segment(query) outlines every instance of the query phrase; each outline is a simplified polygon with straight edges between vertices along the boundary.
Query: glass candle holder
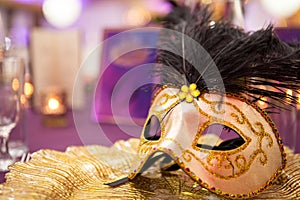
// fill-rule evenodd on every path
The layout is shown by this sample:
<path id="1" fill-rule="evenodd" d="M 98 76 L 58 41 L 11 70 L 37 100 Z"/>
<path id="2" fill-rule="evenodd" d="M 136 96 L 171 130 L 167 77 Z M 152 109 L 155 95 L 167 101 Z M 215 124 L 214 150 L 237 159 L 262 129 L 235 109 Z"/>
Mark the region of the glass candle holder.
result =
<path id="1" fill-rule="evenodd" d="M 59 127 L 66 126 L 67 124 L 67 120 L 66 115 L 67 111 L 66 96 L 66 92 L 63 90 L 55 89 L 51 89 L 53 90 L 48 90 L 42 93 L 41 98 L 41 112 L 43 116 L 43 120 L 42 120 L 44 125 L 50 127 Z"/>

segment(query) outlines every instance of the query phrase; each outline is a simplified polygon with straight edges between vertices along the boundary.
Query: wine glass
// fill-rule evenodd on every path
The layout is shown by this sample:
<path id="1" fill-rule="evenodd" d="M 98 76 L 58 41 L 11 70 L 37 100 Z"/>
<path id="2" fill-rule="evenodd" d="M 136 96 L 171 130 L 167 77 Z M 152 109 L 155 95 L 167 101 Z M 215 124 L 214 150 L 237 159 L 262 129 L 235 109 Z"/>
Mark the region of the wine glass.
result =
<path id="1" fill-rule="evenodd" d="M 0 171 L 7 171 L 9 165 L 13 164 L 15 161 L 9 153 L 8 146 L 8 141 L 11 130 L 15 127 L 17 123 L 19 118 L 20 106 L 20 101 L 21 95 L 23 91 L 24 73 L 24 67 L 21 59 L 14 57 L 9 57 L 7 58 L 2 58 L 0 61 Z"/>

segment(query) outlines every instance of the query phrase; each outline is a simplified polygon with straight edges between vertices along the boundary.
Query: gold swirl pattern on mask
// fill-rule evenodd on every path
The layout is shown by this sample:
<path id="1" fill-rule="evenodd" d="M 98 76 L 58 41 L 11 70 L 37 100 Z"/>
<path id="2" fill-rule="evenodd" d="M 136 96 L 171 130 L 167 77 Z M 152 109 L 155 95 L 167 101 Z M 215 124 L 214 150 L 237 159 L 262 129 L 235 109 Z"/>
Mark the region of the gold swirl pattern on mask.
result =
<path id="1" fill-rule="evenodd" d="M 177 99 L 176 101 L 166 108 L 165 108 L 162 110 L 157 111 L 159 110 L 153 110 L 153 113 L 157 113 L 156 114 L 161 116 L 162 114 L 164 116 L 167 112 L 174 108 L 174 107 L 180 103 L 179 99 L 178 101 Z"/>
<path id="2" fill-rule="evenodd" d="M 186 149 L 184 152 L 183 150 L 182 157 L 186 162 L 190 162 L 192 159 L 192 158 L 191 154 L 187 153 Z"/>
<path id="3" fill-rule="evenodd" d="M 172 87 L 164 85 L 165 86 L 160 87 L 156 93 L 154 95 L 152 99 L 151 104 L 150 112 L 152 112 L 158 115 L 164 115 L 182 101 L 179 98 L 178 93 L 179 89 L 175 87 Z M 156 109 L 157 106 L 161 107 L 162 106 L 163 106 L 169 102 L 171 101 L 175 101 L 165 108 L 161 110 Z M 170 90 L 169 93 L 165 91 L 167 89 L 172 89 L 174 90 Z M 161 94 L 162 93 L 164 94 Z M 172 94 L 169 94 L 170 93 Z"/>
<path id="4" fill-rule="evenodd" d="M 260 130 L 258 131 L 253 131 L 253 133 L 257 135 L 258 137 L 259 135 L 259 140 L 258 144 L 260 149 L 262 149 L 262 141 L 265 137 L 268 141 L 268 147 L 272 147 L 273 145 L 273 140 L 270 135 L 269 133 L 265 132 L 263 125 L 261 122 L 256 122 L 254 125 Z M 249 123 L 249 121 L 246 122 Z"/>
<path id="5" fill-rule="evenodd" d="M 245 122 L 245 117 L 243 113 L 241 113 L 241 117 L 240 117 L 236 114 L 235 113 L 231 113 L 231 116 L 236 119 L 236 121 L 240 124 L 244 124 Z"/>
<path id="6" fill-rule="evenodd" d="M 173 92 L 175 93 L 171 95 L 166 93 L 164 94 L 167 94 L 168 97 L 172 97 L 169 99 L 172 99 L 174 95 L 174 98 L 177 97 L 177 94 L 179 90 L 177 87 L 173 86 L 170 86 L 164 85 L 155 91 L 155 92 L 153 96 L 151 101 L 151 105 L 153 105 L 154 102 L 160 94 L 161 93 L 166 89 L 171 89 L 171 88 L 176 90 L 176 92 Z M 166 102 L 161 104 L 164 104 L 169 100 L 167 99 L 163 99 L 158 101 Z M 162 96 L 164 96 L 163 94 Z"/>
<path id="7" fill-rule="evenodd" d="M 220 179 L 229 180 L 235 178 L 237 178 L 249 170 L 254 160 L 260 155 L 264 157 L 260 157 L 259 160 L 263 166 L 267 163 L 267 156 L 264 151 L 263 151 L 259 149 L 253 152 L 250 156 L 249 160 L 247 163 L 247 158 L 243 155 L 239 154 L 234 158 L 229 158 L 227 155 L 223 154 L 219 154 L 212 152 L 206 157 L 206 160 L 207 164 L 197 157 L 194 153 L 189 150 L 185 150 L 182 155 L 186 155 L 188 154 L 190 155 L 196 160 L 209 172 L 214 176 L 220 178 Z M 210 168 L 216 166 L 216 164 L 219 169 L 224 169 L 231 170 L 231 174 L 229 175 L 224 175 L 217 173 Z M 238 166 L 236 167 L 240 170 L 238 172 L 234 166 Z M 217 161 L 217 164 L 214 162 L 213 161 Z M 188 160 L 191 161 L 191 159 Z"/>
<path id="8" fill-rule="evenodd" d="M 217 114 L 222 114 L 226 110 L 217 111 L 215 107 L 220 104 L 224 109 L 227 105 L 237 112 L 229 114 L 235 119 L 238 124 L 246 124 L 255 135 L 258 136 L 258 148 L 252 152 L 252 154 L 247 158 L 243 155 L 239 153 L 248 146 L 251 141 L 251 139 L 247 136 L 235 126 L 231 123 L 228 122 L 209 115 L 200 108 L 197 103 L 194 103 L 200 114 L 204 115 L 209 119 L 206 124 L 201 126 L 193 143 L 193 149 L 203 152 L 210 153 L 206 158 L 206 162 L 200 159 L 196 156 L 190 151 L 186 150 L 184 154 L 189 154 L 195 159 L 202 164 L 205 169 L 213 175 L 219 178 L 227 180 L 238 177 L 248 171 L 256 158 L 259 158 L 259 162 L 263 165 L 267 165 L 268 159 L 267 155 L 262 147 L 262 143 L 263 139 L 267 139 L 268 143 L 267 147 L 273 147 L 273 141 L 269 133 L 266 132 L 262 123 L 260 122 L 255 122 L 253 126 L 249 120 L 241 110 L 236 106 L 228 102 L 218 101 L 210 101 L 203 96 L 199 98 L 210 105 L 212 111 Z M 245 139 L 245 142 L 246 143 L 235 149 L 224 152 L 215 150 L 209 150 L 200 148 L 196 146 L 200 136 L 203 131 L 212 123 L 218 123 L 226 125 L 234 130 Z M 232 173 L 231 175 L 223 175 L 219 174 L 212 170 L 216 165 L 220 169 L 231 169 Z M 235 166 L 240 170 L 236 170 Z M 262 116 L 267 120 L 266 117 Z M 234 156 L 232 155 L 237 154 Z"/>
<path id="9" fill-rule="evenodd" d="M 279 175 L 284 167 L 286 161 L 282 143 L 278 133 L 275 126 L 266 113 L 262 111 L 257 107 L 251 103 L 251 106 L 255 108 L 269 124 L 273 128 L 273 132 L 274 132 L 282 154 L 283 162 L 282 167 L 275 173 L 273 177 L 272 176 L 264 187 L 258 190 L 248 194 L 236 194 L 238 195 L 230 194 L 230 198 L 250 197 L 261 192 L 263 190 L 270 187 L 272 185 L 273 179 Z M 241 115 L 238 115 L 234 113 L 230 114 L 237 122 L 241 124 L 245 124 L 251 126 L 251 130 L 261 138 L 258 142 L 258 146 L 262 147 L 262 141 L 266 136 L 269 143 L 267 146 L 271 147 L 273 145 L 273 141 L 269 133 L 266 133 L 262 125 L 263 124 L 256 123 L 252 126 L 250 122 L 244 119 L 247 119 L 243 113 L 236 107 L 240 111 Z M 228 162 L 224 162 L 223 165 L 225 169 L 229 169 L 233 168 L 234 163 L 239 169 L 245 170 L 245 166 L 247 165 L 247 159 L 242 155 L 238 155 L 234 158 L 229 158 L 225 156 L 224 159 Z M 258 157 L 262 165 L 267 162 L 267 156 L 265 152 L 260 148 L 253 152 L 252 155 L 253 161 Z M 211 190 L 209 186 L 208 186 L 200 184 L 215 193 L 220 194 L 227 196 L 228 194 L 223 192 L 219 190 L 215 190 L 213 186 Z M 213 108 L 210 108 L 218 113 L 222 115 L 222 110 L 215 108 L 220 103 L 214 102 Z M 186 160 L 190 160 L 191 156 L 185 152 L 183 154 L 186 158 L 181 157 Z M 245 102 L 250 105 L 245 99 L 239 98 L 241 97 L 233 96 Z M 225 121 L 221 120 L 219 121 L 223 123 Z M 233 126 L 227 125 L 229 127 L 233 128 Z M 230 104 L 234 107 L 236 105 Z M 193 173 L 191 177 L 195 176 Z M 213 119 L 210 116 L 209 119 Z M 183 168 L 185 166 L 180 166 Z M 247 139 L 246 142 L 247 144 Z"/>
<path id="10" fill-rule="evenodd" d="M 192 145 L 193 149 L 203 152 L 208 153 L 210 152 L 210 150 L 199 148 L 197 145 L 199 139 L 204 130 L 208 127 L 213 124 L 222 124 L 233 129 L 236 132 L 244 139 L 245 143 L 239 147 L 235 149 L 227 151 L 229 156 L 230 155 L 234 154 L 238 151 L 244 150 L 250 143 L 252 141 L 250 137 L 246 136 L 242 131 L 233 124 L 224 120 L 209 116 L 201 110 L 198 108 L 197 108 L 200 113 L 207 116 L 209 119 L 209 120 L 202 124 L 198 130 L 197 135 L 196 135 Z M 220 153 L 222 153 L 222 151 L 217 151 Z"/>
<path id="11" fill-rule="evenodd" d="M 194 105 L 196 109 L 197 109 L 199 113 L 207 118 L 207 121 L 202 124 L 198 130 L 198 132 L 196 135 L 192 145 L 193 149 L 207 153 L 208 153 L 208 151 L 204 149 L 200 148 L 196 146 L 200 137 L 203 132 L 209 125 L 217 123 L 218 124 L 222 124 L 233 129 L 234 130 L 245 140 L 245 144 L 242 145 L 236 149 L 228 151 L 230 152 L 235 151 L 239 151 L 243 150 L 248 146 L 251 141 L 251 138 L 247 136 L 239 129 L 236 126 L 229 122 L 219 118 L 210 115 L 202 110 L 198 104 L 194 100 Z M 227 102 L 225 104 L 222 100 L 222 104 L 224 104 L 227 106 L 233 107 L 235 111 L 237 111 L 239 115 L 235 113 L 231 113 L 231 116 L 233 116 L 239 124 L 244 124 L 245 122 L 246 117 L 237 106 L 234 105 Z M 208 100 L 204 98 L 204 94 L 199 98 L 204 99 L 206 100 L 203 101 L 209 103 L 212 102 Z M 224 108 L 224 113 L 219 111 L 214 112 L 217 114 L 225 114 L 225 110 Z M 220 105 L 220 102 L 213 102 L 214 106 Z M 251 125 L 249 122 L 247 126 Z M 213 111 L 215 110 L 217 109 L 213 109 Z M 253 128 L 250 130 L 254 130 Z"/>
<path id="12" fill-rule="evenodd" d="M 246 116 L 237 106 L 233 104 L 228 102 L 218 101 L 210 101 L 204 97 L 206 95 L 203 95 L 200 97 L 203 102 L 213 105 L 213 107 L 211 107 L 213 112 L 217 114 L 223 114 L 225 113 L 225 109 L 221 110 L 222 111 L 217 111 L 215 107 L 218 105 L 224 105 L 224 104 L 228 106 L 233 108 L 237 113 L 233 112 L 229 114 L 234 118 L 235 118 L 236 122 L 240 124 L 244 124 L 246 123 L 247 125 L 255 135 L 260 136 L 259 145 L 261 146 L 262 141 L 261 141 L 263 137 L 267 137 L 269 141 L 269 145 L 267 146 L 271 147 L 273 145 L 273 141 L 269 133 L 265 132 L 263 126 L 261 122 L 255 122 L 254 125 L 260 130 L 255 130 L 250 122 L 250 121 Z M 200 108 L 197 110 L 202 114 L 206 116 L 211 120 L 209 121 L 213 121 L 217 118 L 214 118 L 206 113 L 198 106 L 196 107 Z M 246 139 L 246 135 L 239 131 L 238 133 L 245 139 Z M 225 120 L 215 120 L 221 123 Z M 228 127 L 232 128 L 234 127 L 230 126 Z M 266 119 L 264 116 L 263 117 Z"/>
<path id="13" fill-rule="evenodd" d="M 216 108 L 218 107 L 216 106 L 220 107 L 223 105 L 221 104 L 223 104 L 221 100 L 219 101 L 211 101 L 205 98 L 205 93 L 203 96 L 202 94 L 199 98 L 204 102 L 207 104 L 209 104 L 212 111 L 217 114 L 223 114 L 225 113 L 225 109 Z M 221 99 L 224 97 L 220 98 Z"/>
<path id="14" fill-rule="evenodd" d="M 211 107 L 213 112 L 217 114 L 224 114 L 225 112 L 225 110 L 217 111 L 215 107 L 218 105 L 223 104 L 227 105 L 231 107 L 235 110 L 236 110 L 239 115 L 238 115 L 235 113 L 231 113 L 230 115 L 234 118 L 235 118 L 237 123 L 241 124 L 245 124 L 246 123 L 247 125 L 255 135 L 260 136 L 259 142 L 258 146 L 259 145 L 261 148 L 262 140 L 266 136 L 269 141 L 268 147 L 269 146 L 270 148 L 273 144 L 273 141 L 269 133 L 265 132 L 263 126 L 264 125 L 260 122 L 255 122 L 254 125 L 259 129 L 258 131 L 254 129 L 248 118 L 246 116 L 237 106 L 231 103 L 227 102 L 224 103 L 223 101 L 211 101 L 205 98 L 205 95 L 203 95 L 200 97 L 203 102 L 213 105 L 213 107 Z M 210 118 L 211 119 L 212 117 L 210 116 L 202 110 L 201 109 L 201 114 L 202 114 Z M 262 115 L 266 120 L 268 122 L 270 122 L 270 118 L 268 116 Z M 242 101 L 246 101 L 244 98 L 240 97 L 235 97 Z M 238 133 L 243 137 L 246 135 L 241 132 Z M 261 111 L 256 109 L 260 114 L 261 112 Z M 230 97 L 232 96 L 230 95 L 226 95 Z M 248 103 L 250 107 L 251 105 L 247 102 L 245 103 Z"/>
<path id="15" fill-rule="evenodd" d="M 201 163 L 203 167 L 213 175 L 219 178 L 227 180 L 234 178 L 236 178 L 240 176 L 249 170 L 255 159 L 260 155 L 259 160 L 262 165 L 266 165 L 268 160 L 267 157 L 266 153 L 260 148 L 259 148 L 252 152 L 248 159 L 243 155 L 238 153 L 241 151 L 237 149 L 231 151 L 230 153 L 214 151 L 214 150 L 211 151 L 207 150 L 203 152 L 209 152 L 205 162 L 201 160 L 191 152 L 192 151 L 187 150 L 183 153 L 187 154 L 191 154 L 197 161 Z M 219 169 L 223 168 L 229 170 L 230 168 L 233 173 L 231 175 L 227 175 L 227 176 L 219 174 L 212 170 L 211 168 L 215 167 L 216 166 L 216 164 Z M 235 166 L 236 165 L 239 170 L 240 171 L 236 170 Z M 238 154 L 237 155 L 233 156 L 234 154 Z M 228 157 L 230 156 L 233 158 Z"/>
<path id="16" fill-rule="evenodd" d="M 178 95 L 170 95 L 166 93 L 164 93 L 160 98 L 158 101 L 158 105 L 161 106 L 165 105 L 169 100 L 173 99 L 178 98 Z"/>

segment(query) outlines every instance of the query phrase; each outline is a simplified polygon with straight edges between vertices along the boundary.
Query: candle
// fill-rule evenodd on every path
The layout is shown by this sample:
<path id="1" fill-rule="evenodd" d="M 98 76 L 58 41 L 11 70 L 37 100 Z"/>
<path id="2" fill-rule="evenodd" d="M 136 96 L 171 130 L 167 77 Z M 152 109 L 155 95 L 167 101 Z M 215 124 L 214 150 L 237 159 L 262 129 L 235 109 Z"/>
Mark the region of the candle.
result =
<path id="1" fill-rule="evenodd" d="M 67 125 L 67 121 L 66 114 L 67 110 L 66 99 L 66 93 L 62 90 L 56 90 L 58 89 L 49 91 L 43 93 L 41 97 L 41 112 L 43 116 L 42 120 L 44 125 L 48 127 L 63 127 Z"/>
<path id="2" fill-rule="evenodd" d="M 41 112 L 45 115 L 62 115 L 66 113 L 66 106 L 64 101 L 64 97 L 65 95 L 63 93 L 53 92 L 52 93 L 46 94 L 42 98 L 42 108 Z"/>
<path id="3" fill-rule="evenodd" d="M 65 113 L 66 112 L 66 108 L 65 107 L 62 103 L 61 99 L 60 99 L 56 96 L 54 96 L 49 98 L 48 97 L 46 105 L 43 108 L 43 114 L 50 115 L 60 115 Z"/>

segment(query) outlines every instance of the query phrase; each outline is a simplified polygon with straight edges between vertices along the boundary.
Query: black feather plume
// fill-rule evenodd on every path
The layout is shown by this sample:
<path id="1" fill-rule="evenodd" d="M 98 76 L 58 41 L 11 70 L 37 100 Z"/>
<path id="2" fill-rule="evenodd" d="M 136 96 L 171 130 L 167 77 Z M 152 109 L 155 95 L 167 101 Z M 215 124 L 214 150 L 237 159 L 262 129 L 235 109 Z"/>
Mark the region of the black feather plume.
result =
<path id="1" fill-rule="evenodd" d="M 164 84 L 171 84 L 179 87 L 186 83 L 190 84 L 195 82 L 200 91 L 207 91 L 216 90 L 224 94 L 227 93 L 239 94 L 250 98 L 254 100 L 263 100 L 263 96 L 274 100 L 279 103 L 296 102 L 296 95 L 286 95 L 286 89 L 292 89 L 296 94 L 299 86 L 300 64 L 300 50 L 299 45 L 289 45 L 280 40 L 274 31 L 271 25 L 264 29 L 254 32 L 245 32 L 229 23 L 220 20 L 215 22 L 211 20 L 212 13 L 209 7 L 198 4 L 192 9 L 186 6 L 176 6 L 173 11 L 164 18 L 164 28 L 161 32 L 159 43 L 159 49 L 157 57 L 158 64 L 157 71 Z M 274 105 L 279 106 L 276 102 Z"/>

